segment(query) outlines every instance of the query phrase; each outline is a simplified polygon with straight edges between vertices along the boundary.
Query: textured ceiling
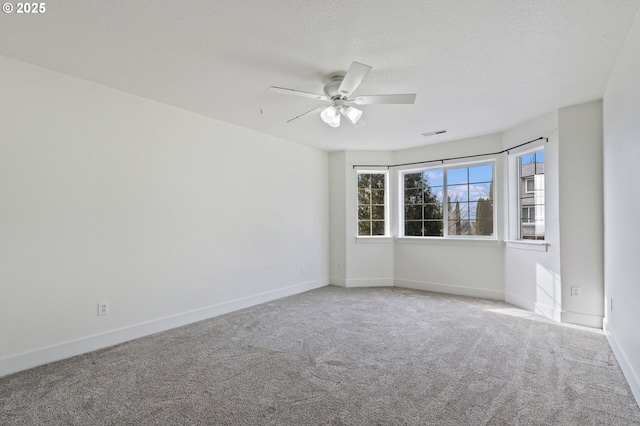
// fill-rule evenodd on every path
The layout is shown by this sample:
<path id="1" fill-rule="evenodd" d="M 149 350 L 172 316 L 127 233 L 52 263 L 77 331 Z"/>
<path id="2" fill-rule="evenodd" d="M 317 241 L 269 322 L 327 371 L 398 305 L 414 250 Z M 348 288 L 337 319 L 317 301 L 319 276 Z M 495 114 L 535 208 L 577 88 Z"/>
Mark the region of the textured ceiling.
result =
<path id="1" fill-rule="evenodd" d="M 47 3 L 44 15 L 1 14 L 0 19 L 0 54 L 295 142 L 327 150 L 348 149 L 398 149 L 497 132 L 559 108 L 600 98 L 640 4 L 640 0 L 440 0 L 384 1 L 364 0 L 311 2 L 294 0 L 246 1 L 119 0 L 105 1 L 58 0 Z M 322 78 L 333 71 L 346 70 L 354 60 L 374 67 L 355 94 L 417 93 L 415 105 L 362 105 L 366 127 L 354 128 L 347 123 L 332 129 L 315 116 L 306 116 L 287 124 L 286 120 L 322 104 L 317 100 L 265 92 L 271 84 L 322 94 Z M 422 133 L 447 128 L 447 134 L 424 138 Z"/>

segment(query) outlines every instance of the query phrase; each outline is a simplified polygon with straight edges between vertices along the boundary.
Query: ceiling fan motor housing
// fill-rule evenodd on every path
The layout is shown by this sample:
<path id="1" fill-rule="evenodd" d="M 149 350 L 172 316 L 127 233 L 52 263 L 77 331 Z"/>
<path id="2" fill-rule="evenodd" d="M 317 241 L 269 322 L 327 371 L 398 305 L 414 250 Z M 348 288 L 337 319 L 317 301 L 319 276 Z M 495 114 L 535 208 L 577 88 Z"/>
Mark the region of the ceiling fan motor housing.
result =
<path id="1" fill-rule="evenodd" d="M 331 81 L 327 83 L 324 87 L 324 93 L 333 100 L 341 99 L 345 98 L 339 94 L 338 90 L 344 78 L 344 75 L 336 75 L 331 77 Z"/>

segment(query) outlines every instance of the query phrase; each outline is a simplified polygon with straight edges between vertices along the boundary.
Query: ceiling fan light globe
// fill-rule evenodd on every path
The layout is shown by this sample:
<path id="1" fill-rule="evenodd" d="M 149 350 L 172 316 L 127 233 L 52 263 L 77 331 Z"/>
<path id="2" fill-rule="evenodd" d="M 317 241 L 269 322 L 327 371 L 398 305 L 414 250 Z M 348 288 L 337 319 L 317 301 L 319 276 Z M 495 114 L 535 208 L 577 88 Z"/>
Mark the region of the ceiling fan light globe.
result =
<path id="1" fill-rule="evenodd" d="M 357 123 L 360 119 L 362 115 L 362 111 L 358 109 L 351 106 L 349 106 L 343 110 L 345 115 L 351 122 L 353 124 Z"/>
<path id="2" fill-rule="evenodd" d="M 333 106 L 328 106 L 328 107 L 324 109 L 321 113 L 321 118 L 325 123 L 329 124 L 334 119 L 337 114 L 337 109 Z"/>
<path id="3" fill-rule="evenodd" d="M 340 114 L 337 114 L 328 121 L 326 121 L 327 124 L 332 127 L 335 128 L 340 126 Z"/>

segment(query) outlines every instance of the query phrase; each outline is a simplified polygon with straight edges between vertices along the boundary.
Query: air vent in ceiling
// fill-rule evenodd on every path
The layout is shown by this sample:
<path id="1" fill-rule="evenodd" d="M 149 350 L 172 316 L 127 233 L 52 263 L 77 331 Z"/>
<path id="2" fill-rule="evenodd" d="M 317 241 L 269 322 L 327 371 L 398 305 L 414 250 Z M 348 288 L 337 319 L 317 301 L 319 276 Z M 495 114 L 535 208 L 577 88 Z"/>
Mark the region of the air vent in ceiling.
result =
<path id="1" fill-rule="evenodd" d="M 443 130 L 428 132 L 422 133 L 422 137 L 423 136 L 427 137 L 436 135 L 443 134 L 447 132 L 446 128 L 445 130 Z"/>

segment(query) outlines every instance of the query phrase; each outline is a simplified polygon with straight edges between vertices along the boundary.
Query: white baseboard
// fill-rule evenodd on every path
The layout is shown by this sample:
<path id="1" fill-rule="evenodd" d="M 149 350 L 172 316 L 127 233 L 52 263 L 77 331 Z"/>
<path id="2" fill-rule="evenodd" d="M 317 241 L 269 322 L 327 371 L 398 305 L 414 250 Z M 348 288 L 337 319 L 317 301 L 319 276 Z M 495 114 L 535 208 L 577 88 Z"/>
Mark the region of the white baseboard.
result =
<path id="1" fill-rule="evenodd" d="M 385 287 L 394 286 L 394 282 L 393 278 L 371 278 L 367 279 L 346 279 L 346 287 Z"/>
<path id="2" fill-rule="evenodd" d="M 612 330 L 605 317 L 603 321 L 603 327 L 604 333 L 623 373 L 628 383 L 638 405 L 640 406 L 640 375 L 635 371 L 626 354 L 618 342 L 615 336 L 615 330 Z"/>
<path id="3" fill-rule="evenodd" d="M 333 277 L 331 277 L 330 280 L 330 285 L 341 287 L 347 287 L 347 280 L 343 278 Z"/>
<path id="4" fill-rule="evenodd" d="M 536 313 L 554 321 L 561 322 L 562 315 L 562 311 L 559 309 L 535 302 L 533 311 Z"/>
<path id="5" fill-rule="evenodd" d="M 0 359 L 0 377 L 52 362 L 104 348 L 149 335 L 203 320 L 252 306 L 322 287 L 328 285 L 328 279 L 324 278 L 241 298 L 183 313 L 142 323 L 71 341 Z"/>
<path id="6" fill-rule="evenodd" d="M 509 303 L 518 307 L 531 311 L 535 311 L 535 302 L 526 298 L 509 292 L 505 292 L 505 302 Z"/>
<path id="7" fill-rule="evenodd" d="M 596 315 L 563 311 L 561 313 L 561 322 L 584 326 L 594 328 L 603 329 L 603 317 Z"/>
<path id="8" fill-rule="evenodd" d="M 492 290 L 482 289 L 445 284 L 425 282 L 409 280 L 397 279 L 393 282 L 396 287 L 400 287 L 428 291 L 450 294 L 499 300 L 503 301 L 505 296 L 504 292 Z"/>

